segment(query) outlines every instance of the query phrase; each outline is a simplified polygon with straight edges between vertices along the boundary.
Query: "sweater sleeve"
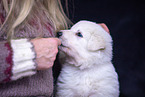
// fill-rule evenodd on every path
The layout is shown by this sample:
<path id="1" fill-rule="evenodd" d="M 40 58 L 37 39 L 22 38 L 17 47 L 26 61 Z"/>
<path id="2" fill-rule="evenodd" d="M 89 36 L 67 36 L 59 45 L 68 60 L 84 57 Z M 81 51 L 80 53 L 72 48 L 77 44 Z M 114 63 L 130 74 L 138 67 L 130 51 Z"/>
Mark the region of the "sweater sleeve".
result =
<path id="1" fill-rule="evenodd" d="M 35 57 L 35 53 L 33 49 L 33 45 L 29 41 L 28 39 L 18 39 L 16 40 L 11 40 L 10 45 L 8 42 L 4 41 L 5 42 L 0 42 L 0 83 L 16 80 L 18 80 L 20 78 L 33 75 L 36 73 L 36 65 L 35 60 L 34 62 L 36 55 Z"/>

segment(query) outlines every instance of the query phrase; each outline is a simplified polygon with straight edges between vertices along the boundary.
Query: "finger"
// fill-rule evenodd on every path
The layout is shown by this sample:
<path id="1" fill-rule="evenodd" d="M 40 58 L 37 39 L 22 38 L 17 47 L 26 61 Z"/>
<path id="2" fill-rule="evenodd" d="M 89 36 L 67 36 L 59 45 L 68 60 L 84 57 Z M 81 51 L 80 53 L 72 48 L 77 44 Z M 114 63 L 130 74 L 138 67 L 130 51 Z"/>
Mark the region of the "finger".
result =
<path id="1" fill-rule="evenodd" d="M 56 38 L 58 45 L 59 47 L 61 44 L 61 43 L 60 39 Z"/>

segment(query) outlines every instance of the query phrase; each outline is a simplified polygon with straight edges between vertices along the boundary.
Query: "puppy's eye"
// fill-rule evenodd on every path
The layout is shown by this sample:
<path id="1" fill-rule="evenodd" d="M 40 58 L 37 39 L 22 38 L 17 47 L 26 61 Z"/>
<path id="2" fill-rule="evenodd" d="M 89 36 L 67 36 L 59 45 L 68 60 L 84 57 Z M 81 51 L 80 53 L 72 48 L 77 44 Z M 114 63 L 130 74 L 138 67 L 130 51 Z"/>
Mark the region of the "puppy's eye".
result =
<path id="1" fill-rule="evenodd" d="M 80 33 L 82 32 L 79 32 L 75 34 L 78 35 L 76 36 L 82 37 L 84 36 Z"/>

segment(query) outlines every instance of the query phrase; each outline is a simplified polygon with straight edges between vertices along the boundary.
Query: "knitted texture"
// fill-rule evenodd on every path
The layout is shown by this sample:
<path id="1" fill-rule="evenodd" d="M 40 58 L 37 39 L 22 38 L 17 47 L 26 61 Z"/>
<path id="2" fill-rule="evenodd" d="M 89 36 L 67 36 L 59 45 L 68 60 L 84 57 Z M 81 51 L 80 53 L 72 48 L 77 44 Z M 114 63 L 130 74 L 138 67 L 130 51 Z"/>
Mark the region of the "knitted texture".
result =
<path id="1" fill-rule="evenodd" d="M 9 55 L 6 59 L 6 61 L 9 65 L 9 66 L 5 71 L 4 73 L 7 75 L 7 78 L 3 80 L 3 82 L 7 82 L 11 80 L 10 76 L 11 78 L 12 74 L 12 71 L 11 73 L 13 63 L 12 59 L 12 55 L 13 53 L 9 43 L 5 43 L 5 45 L 9 51 Z"/>
<path id="2" fill-rule="evenodd" d="M 37 68 L 36 67 L 34 60 L 36 56 L 35 55 L 34 51 L 32 50 L 33 46 L 28 40 L 29 39 L 19 39 L 15 40 L 11 40 L 11 44 L 13 52 L 13 59 L 12 57 L 13 62 L 12 73 L 13 75 L 11 76 L 11 80 L 16 80 L 22 77 L 29 76 L 30 76 L 36 73 L 36 71 L 33 71 Z"/>
<path id="3" fill-rule="evenodd" d="M 1 83 L 0 86 L 0 96 L 3 97 L 9 97 L 9 96 L 13 97 L 17 96 L 18 97 L 25 97 L 23 96 L 27 97 L 34 96 L 38 97 L 41 96 L 45 96 L 50 97 L 52 95 L 53 91 L 53 81 L 52 72 L 52 68 L 48 69 L 50 70 L 40 71 L 38 71 L 36 75 L 25 77 L 21 79 L 18 79 L 18 80 L 5 83 Z M 10 54 L 11 52 L 6 45 L 7 42 L 6 41 L 2 42 L 1 40 L 0 45 L 0 82 L 1 82 L 6 79 L 10 79 L 8 78 L 10 77 L 9 72 L 6 76 L 5 71 L 9 70 L 10 66 L 10 65 L 7 60 L 11 54 Z M 14 56 L 14 51 L 13 54 Z M 36 61 L 35 59 L 34 61 Z"/>
<path id="4" fill-rule="evenodd" d="M 9 97 L 9 96 L 13 97 L 17 96 L 18 97 L 24 97 L 37 96 L 35 97 L 43 96 L 50 97 L 52 95 L 53 91 L 53 83 L 52 68 L 48 69 L 50 70 L 40 71 L 38 71 L 37 74 L 36 74 L 32 76 L 25 77 L 21 79 L 15 80 L 17 81 L 13 81 L 6 83 L 0 84 L 0 96 L 3 97 Z M 6 60 L 8 57 L 10 53 L 10 51 L 7 46 L 5 46 L 6 41 L 2 42 L 1 40 L 0 45 L 0 82 L 3 81 L 3 80 L 8 78 L 4 72 L 8 68 L 10 67 L 10 63 L 9 65 Z M 50 33 L 48 32 L 47 32 L 45 33 Z M 50 37 L 49 35 L 48 37 Z M 35 59 L 34 61 L 36 61 Z"/>
<path id="5" fill-rule="evenodd" d="M 43 71 L 38 71 L 37 74 L 30 77 L 26 77 L 18 80 L 3 84 L 0 84 L 0 97 L 9 97 L 9 96 L 13 97 L 17 96 L 18 97 L 24 97 L 37 96 L 35 97 L 43 96 L 50 97 L 52 95 L 53 91 L 53 80 L 51 67 L 49 70 Z"/>
<path id="6" fill-rule="evenodd" d="M 0 45 L 0 64 L 3 64 L 1 65 L 0 66 L 0 82 L 6 82 L 10 81 L 11 74 L 12 64 L 12 51 L 9 44 L 6 42 L 1 42 Z"/>
<path id="7" fill-rule="evenodd" d="M 14 81 L 6 82 L 10 80 L 10 75 L 11 77 L 14 75 L 11 75 L 12 71 L 13 65 L 11 66 L 11 61 L 13 57 L 10 57 L 15 55 L 12 49 L 12 52 L 9 47 L 11 46 L 9 44 L 8 46 L 6 39 L 6 35 L 2 35 L 4 36 L 0 36 L 0 88 L 0 97 L 28 97 L 32 96 L 39 97 L 44 96 L 49 97 L 52 95 L 53 91 L 53 81 L 52 72 L 52 68 L 49 69 L 44 71 L 38 71 L 35 75 L 31 76 L 27 76 L 20 79 L 16 79 L 16 81 Z M 28 39 L 34 38 L 39 36 L 39 33 L 37 33 L 33 31 L 31 31 L 28 27 L 22 26 L 20 31 L 16 30 L 15 36 L 19 38 L 24 38 L 24 37 Z M 54 37 L 54 33 L 53 35 L 54 30 L 48 22 L 46 18 L 46 24 L 44 25 L 42 25 L 42 32 L 44 32 L 42 36 L 43 37 Z M 2 10 L 1 5 L 0 7 L 0 22 L 3 22 L 4 20 L 5 14 Z M 35 20 L 34 26 L 40 25 L 40 23 Z M 1 83 L 1 82 L 2 82 L 5 81 L 5 82 L 6 83 Z M 0 0 L 0 4 L 1 2 L 3 0 Z M 2 32 L 0 32 L 0 35 L 1 35 Z M 2 16 L 1 14 L 2 12 L 3 14 Z M 14 63 L 13 61 L 15 60 L 13 60 L 12 63 Z M 36 61 L 35 59 L 34 62 Z"/>
<path id="8" fill-rule="evenodd" d="M 39 96 L 37 97 L 42 96 L 48 96 L 48 97 L 52 95 L 53 91 L 53 81 L 52 72 L 52 68 L 48 69 L 50 70 L 40 71 L 38 71 L 36 75 L 25 77 L 21 79 L 18 79 L 18 80 L 5 83 L 1 84 L 3 83 L 0 84 L 0 93 L 1 97 L 7 97 L 12 96 L 12 97 L 16 96 L 20 97 Z M 6 75 L 5 72 L 10 66 L 10 64 L 8 64 L 7 59 L 10 55 L 10 51 L 11 52 L 6 45 L 6 41 L 4 42 L 0 42 L 0 82 L 2 82 L 5 79 L 9 78 L 9 74 Z"/>

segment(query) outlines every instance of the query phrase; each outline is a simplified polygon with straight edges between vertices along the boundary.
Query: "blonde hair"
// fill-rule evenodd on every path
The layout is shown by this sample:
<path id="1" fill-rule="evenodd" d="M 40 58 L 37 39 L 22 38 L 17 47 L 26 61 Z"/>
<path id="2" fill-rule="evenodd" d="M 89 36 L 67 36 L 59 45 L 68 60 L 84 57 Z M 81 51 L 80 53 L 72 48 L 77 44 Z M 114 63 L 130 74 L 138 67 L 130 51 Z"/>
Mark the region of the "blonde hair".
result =
<path id="1" fill-rule="evenodd" d="M 6 17 L 4 22 L 1 26 L 0 30 L 5 30 L 3 31 L 8 33 L 7 34 L 8 39 L 10 39 L 15 38 L 14 34 L 16 29 L 18 30 L 21 26 L 25 25 L 26 26 L 32 30 L 36 30 L 30 23 L 30 21 L 32 18 L 37 20 L 42 22 L 41 23 L 41 24 L 45 23 L 46 18 L 54 29 L 55 31 L 63 29 L 67 29 L 68 25 L 70 22 L 70 21 L 65 14 L 62 7 L 61 2 L 60 0 L 3 0 L 3 6 L 5 10 L 7 17 Z M 42 15 L 45 14 L 45 17 Z"/>

